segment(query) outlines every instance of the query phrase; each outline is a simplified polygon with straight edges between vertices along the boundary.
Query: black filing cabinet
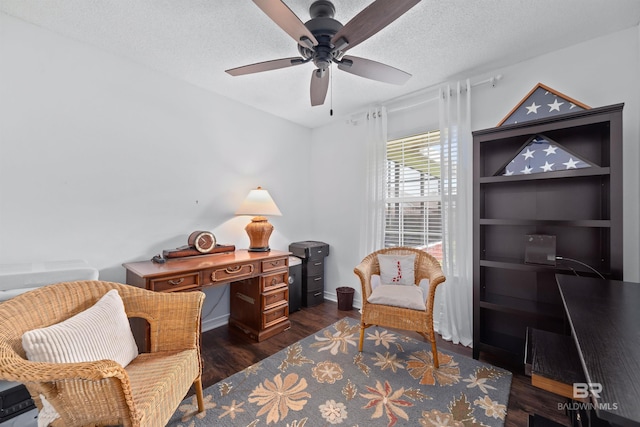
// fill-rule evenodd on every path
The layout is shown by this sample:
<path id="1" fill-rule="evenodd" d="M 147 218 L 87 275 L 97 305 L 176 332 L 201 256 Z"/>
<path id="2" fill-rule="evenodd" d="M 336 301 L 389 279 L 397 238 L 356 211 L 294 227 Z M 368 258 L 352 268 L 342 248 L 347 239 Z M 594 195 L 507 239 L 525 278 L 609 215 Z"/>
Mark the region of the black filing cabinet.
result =
<path id="1" fill-rule="evenodd" d="M 325 259 L 329 254 L 329 245 L 325 243 L 316 241 L 303 241 L 290 244 L 289 251 L 295 256 L 302 259 L 302 306 L 307 307 L 314 306 L 324 301 L 324 281 L 325 273 L 324 269 Z"/>

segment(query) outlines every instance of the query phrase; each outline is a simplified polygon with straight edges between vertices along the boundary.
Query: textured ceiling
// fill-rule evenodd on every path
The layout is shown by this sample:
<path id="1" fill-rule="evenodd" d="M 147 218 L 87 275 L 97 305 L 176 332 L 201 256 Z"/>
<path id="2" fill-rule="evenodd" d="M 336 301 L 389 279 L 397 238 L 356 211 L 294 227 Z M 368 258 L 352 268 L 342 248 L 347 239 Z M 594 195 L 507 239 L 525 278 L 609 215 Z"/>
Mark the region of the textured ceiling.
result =
<path id="1" fill-rule="evenodd" d="M 296 43 L 250 0 L 0 0 L 0 11 L 71 38 L 128 58 L 177 78 L 311 128 L 364 109 L 368 104 L 390 99 L 434 85 L 454 76 L 469 77 L 586 40 L 637 25 L 640 21 L 640 0 L 423 0 L 396 21 L 366 41 L 350 50 L 350 54 L 381 62 L 411 73 L 413 77 L 403 87 L 372 81 L 333 69 L 333 84 L 324 106 L 310 107 L 309 86 L 313 65 L 309 64 L 245 76 L 231 77 L 223 70 L 243 65 L 297 55 Z M 337 20 L 345 24 L 373 0 L 334 0 Z M 312 0 L 284 0 L 303 22 L 309 19 L 308 8 Z M 328 116 L 332 104 L 335 117 Z"/>

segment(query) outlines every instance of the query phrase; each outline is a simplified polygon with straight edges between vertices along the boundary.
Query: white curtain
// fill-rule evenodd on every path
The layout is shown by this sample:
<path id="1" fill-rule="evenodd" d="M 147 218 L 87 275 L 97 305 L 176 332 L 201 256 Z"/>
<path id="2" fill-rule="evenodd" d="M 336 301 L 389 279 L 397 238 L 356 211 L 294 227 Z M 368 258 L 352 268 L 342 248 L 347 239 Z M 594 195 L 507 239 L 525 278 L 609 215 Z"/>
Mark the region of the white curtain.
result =
<path id="1" fill-rule="evenodd" d="M 443 270 L 447 280 L 438 289 L 434 313 L 438 331 L 444 339 L 469 346 L 473 343 L 472 270 L 472 141 L 470 121 L 470 108 L 471 86 L 469 80 L 447 84 L 439 89 L 439 109 L 442 152 L 441 162 L 443 230 Z"/>
<path id="2" fill-rule="evenodd" d="M 363 203 L 363 212 L 361 225 L 360 252 L 363 257 L 372 252 L 384 247 L 385 196 L 384 192 L 385 184 L 385 177 L 387 130 L 387 112 L 384 106 L 369 108 L 366 117 L 366 174 L 367 178 Z"/>

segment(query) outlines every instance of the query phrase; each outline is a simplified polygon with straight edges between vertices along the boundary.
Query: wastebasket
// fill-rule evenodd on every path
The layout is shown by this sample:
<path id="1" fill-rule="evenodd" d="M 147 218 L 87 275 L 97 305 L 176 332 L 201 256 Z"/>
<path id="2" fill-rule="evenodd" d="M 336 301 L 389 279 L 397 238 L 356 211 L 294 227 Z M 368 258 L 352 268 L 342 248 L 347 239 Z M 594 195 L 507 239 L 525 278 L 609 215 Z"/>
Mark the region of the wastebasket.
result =
<path id="1" fill-rule="evenodd" d="M 350 287 L 338 287 L 336 290 L 337 294 L 338 304 L 338 310 L 344 311 L 348 311 L 353 309 L 353 299 L 355 290 Z"/>

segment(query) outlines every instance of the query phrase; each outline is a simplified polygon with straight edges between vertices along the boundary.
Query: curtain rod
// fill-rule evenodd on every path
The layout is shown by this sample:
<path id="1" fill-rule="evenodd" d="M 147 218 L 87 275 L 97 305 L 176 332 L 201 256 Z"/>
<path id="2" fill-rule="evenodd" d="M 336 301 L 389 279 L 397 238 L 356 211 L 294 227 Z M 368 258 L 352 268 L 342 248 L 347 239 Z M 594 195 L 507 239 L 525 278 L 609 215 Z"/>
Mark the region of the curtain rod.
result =
<path id="1" fill-rule="evenodd" d="M 388 113 L 399 111 L 410 108 L 427 103 L 437 101 L 440 97 L 436 95 L 431 98 L 419 100 L 414 103 L 407 105 L 395 107 L 388 107 L 387 109 Z M 443 84 L 439 84 L 441 85 L 434 86 L 418 91 L 395 98 L 384 103 L 388 105 L 417 96 L 423 92 L 427 92 L 435 90 Z M 486 84 L 491 84 L 494 88 L 497 82 L 503 78 L 502 73 L 497 75 L 478 82 L 472 83 L 470 87 L 474 87 Z"/>
<path id="2" fill-rule="evenodd" d="M 389 106 L 392 104 L 415 97 L 433 92 L 440 88 L 445 83 L 439 83 L 439 84 L 424 88 L 417 91 L 394 98 L 393 98 L 381 104 L 387 106 L 387 113 L 395 112 L 410 108 L 430 102 L 438 101 L 439 96 L 434 94 L 432 98 L 418 100 L 415 102 L 408 105 L 393 107 Z M 496 86 L 497 82 L 503 78 L 503 74 L 499 74 L 471 84 L 471 87 L 474 87 L 490 83 L 494 87 Z M 348 119 L 346 120 L 348 124 L 354 125 L 358 125 L 358 116 L 366 116 L 366 112 L 358 112 L 350 115 Z"/>

